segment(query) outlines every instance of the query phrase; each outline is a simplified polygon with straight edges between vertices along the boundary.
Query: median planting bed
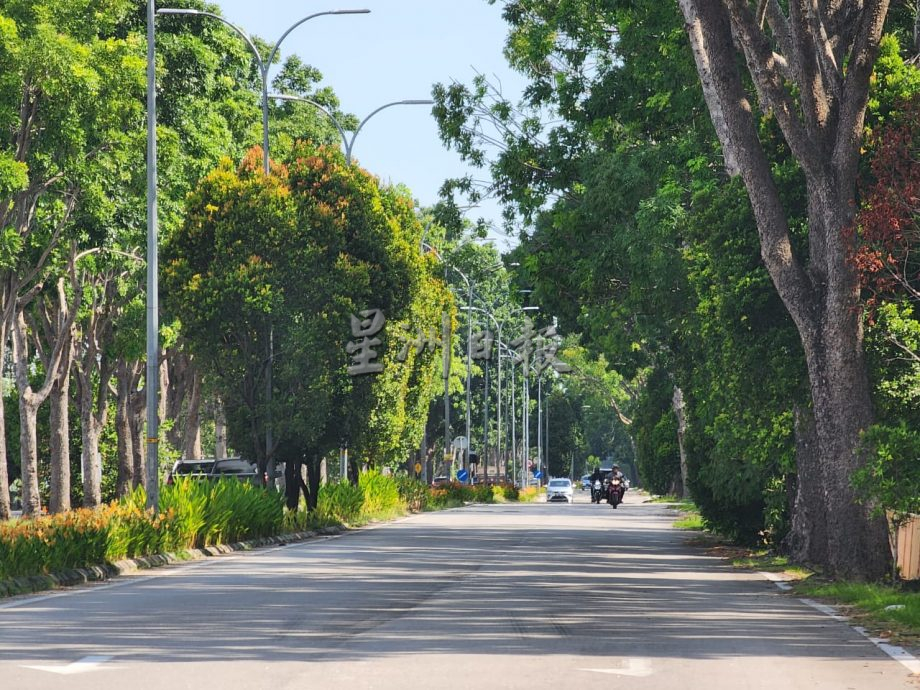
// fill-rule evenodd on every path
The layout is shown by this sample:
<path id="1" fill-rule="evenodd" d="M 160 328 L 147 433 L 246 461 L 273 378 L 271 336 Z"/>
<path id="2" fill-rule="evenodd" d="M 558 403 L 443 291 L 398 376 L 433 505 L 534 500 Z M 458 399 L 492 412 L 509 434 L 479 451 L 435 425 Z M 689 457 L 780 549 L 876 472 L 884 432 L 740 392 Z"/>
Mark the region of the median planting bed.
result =
<path id="1" fill-rule="evenodd" d="M 168 554 L 182 554 L 189 551 L 334 527 L 355 527 L 424 510 L 440 510 L 471 502 L 488 503 L 518 499 L 518 490 L 511 486 L 472 486 L 452 484 L 434 488 L 405 477 L 389 477 L 373 471 L 362 474 L 357 485 L 342 482 L 321 486 L 316 510 L 309 513 L 303 505 L 296 511 L 285 510 L 282 494 L 232 479 L 210 482 L 184 478 L 161 488 L 159 512 L 145 511 L 146 495 L 140 486 L 132 495 L 95 510 L 79 509 L 65 513 L 0 523 L 0 596 L 51 587 L 87 576 L 64 578 L 40 578 L 85 568 L 98 575 L 87 579 L 103 579 L 109 573 L 105 566 L 119 561 Z M 166 563 L 165 559 L 152 559 L 147 565 Z M 3 585 L 17 580 L 17 585 Z"/>

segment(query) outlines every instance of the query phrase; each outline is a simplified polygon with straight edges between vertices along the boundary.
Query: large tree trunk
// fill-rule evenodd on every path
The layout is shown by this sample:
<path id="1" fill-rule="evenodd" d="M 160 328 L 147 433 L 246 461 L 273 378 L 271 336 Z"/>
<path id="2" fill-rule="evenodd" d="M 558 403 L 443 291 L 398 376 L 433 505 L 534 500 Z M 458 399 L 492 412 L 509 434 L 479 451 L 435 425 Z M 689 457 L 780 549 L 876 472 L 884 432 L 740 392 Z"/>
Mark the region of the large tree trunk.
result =
<path id="1" fill-rule="evenodd" d="M 108 418 L 108 388 L 110 377 L 110 369 L 103 358 L 103 365 L 100 369 L 99 381 L 94 382 L 91 374 L 95 361 L 95 357 L 84 357 L 82 365 L 77 367 L 77 380 L 81 425 L 81 465 L 83 477 L 83 507 L 97 507 L 102 503 L 101 484 L 102 465 L 99 450 L 99 440 Z"/>
<path id="2" fill-rule="evenodd" d="M 15 364 L 17 388 L 19 395 L 20 431 L 20 453 L 22 474 L 23 508 L 23 515 L 34 515 L 41 512 L 41 501 L 39 491 L 39 478 L 37 432 L 37 413 L 40 406 L 48 396 L 55 381 L 63 349 L 63 343 L 57 343 L 45 374 L 45 381 L 38 391 L 33 390 L 29 376 L 31 360 L 28 347 L 28 329 L 24 313 L 19 309 L 12 322 L 13 348 L 13 360 Z M 68 324 L 64 330 L 69 330 Z M 61 295 L 63 290 L 61 283 Z"/>
<path id="3" fill-rule="evenodd" d="M 318 495 L 320 487 L 321 476 L 320 469 L 321 458 L 314 454 L 309 454 L 309 460 L 305 464 L 307 471 L 307 483 L 302 483 L 301 487 L 305 495 L 308 511 L 314 511 L 318 503 Z"/>
<path id="4" fill-rule="evenodd" d="M 130 408 L 130 386 L 132 382 L 131 372 L 127 363 L 120 359 L 116 367 L 116 428 L 118 463 L 118 473 L 117 492 L 120 497 L 126 495 L 137 485 L 138 481 L 134 459 L 133 438 L 130 422 L 131 417 Z"/>
<path id="5" fill-rule="evenodd" d="M 101 459 L 99 453 L 99 445 L 100 429 L 95 420 L 90 402 L 88 407 L 81 394 L 81 460 L 83 495 L 83 507 L 94 508 L 102 504 L 101 487 Z"/>
<path id="6" fill-rule="evenodd" d="M 143 366 L 140 361 L 119 359 L 116 365 L 114 374 L 116 381 L 116 428 L 119 474 L 119 494 L 123 488 L 128 491 L 139 485 L 147 486 L 143 463 L 143 443 L 135 430 L 137 414 L 144 415 L 144 394 L 137 391 Z M 138 410 L 138 397 L 141 403 L 140 414 Z"/>
<path id="7" fill-rule="evenodd" d="M 686 415 L 686 408 L 684 402 L 683 393 L 681 387 L 675 386 L 673 390 L 672 406 L 677 422 L 677 437 L 680 460 L 680 498 L 689 498 L 688 472 L 687 457 L 685 446 L 685 437 L 687 428 Z"/>
<path id="8" fill-rule="evenodd" d="M 197 371 L 191 373 L 191 383 L 188 395 L 182 439 L 182 458 L 202 458 L 200 425 L 201 389 L 201 378 Z"/>
<path id="9" fill-rule="evenodd" d="M 38 406 L 21 398 L 19 402 L 20 432 L 20 456 L 22 471 L 22 513 L 26 516 L 37 515 L 41 513 L 41 502 L 39 488 L 36 424 Z"/>
<path id="10" fill-rule="evenodd" d="M 1 390 L 0 392 L 0 520 L 8 520 L 11 516 L 11 500 L 9 490 L 10 479 L 9 478 L 7 444 L 5 420 L 5 406 Z M 6 355 L 7 331 L 6 322 L 0 318 L 0 370 L 2 370 Z"/>
<path id="11" fill-rule="evenodd" d="M 215 426 L 215 449 L 214 453 L 216 458 L 226 458 L 228 453 L 227 444 L 227 435 L 226 416 L 224 406 L 221 399 L 217 398 L 215 404 L 214 418 Z"/>
<path id="12" fill-rule="evenodd" d="M 174 422 L 165 435 L 167 440 L 172 447 L 180 451 L 183 457 L 200 457 L 200 450 L 194 455 L 186 455 L 186 450 L 194 447 L 195 439 L 187 439 L 188 434 L 199 434 L 199 412 L 198 408 L 192 409 L 196 386 L 199 397 L 193 404 L 200 405 L 200 377 L 188 353 L 179 348 L 171 348 L 164 360 L 161 383 L 162 418 Z"/>
<path id="13" fill-rule="evenodd" d="M 870 517 L 866 508 L 857 504 L 849 483 L 854 469 L 861 466 L 857 451 L 860 432 L 871 422 L 870 386 L 863 358 L 857 280 L 847 265 L 847 250 L 843 235 L 855 209 L 856 174 L 870 77 L 888 4 L 886 0 L 867 0 L 858 6 L 790 3 L 787 11 L 775 0 L 763 0 L 759 17 L 746 0 L 679 0 L 695 49 L 703 52 L 708 69 L 701 77 L 710 81 L 719 106 L 713 120 L 721 119 L 728 132 L 726 141 L 743 179 L 757 223 L 763 261 L 800 334 L 807 363 L 815 424 L 814 458 L 819 469 L 809 474 L 797 503 L 807 516 L 826 515 L 826 554 L 822 563 L 831 575 L 872 580 L 886 575 L 888 554 L 884 522 Z M 793 251 L 787 214 L 760 141 L 751 98 L 745 89 L 735 45 L 741 49 L 762 110 L 771 112 L 807 181 L 809 233 L 807 270 Z M 815 534 L 807 551 L 818 556 L 823 550 Z M 820 495 L 807 485 L 814 476 L 823 482 Z M 769 22 L 769 32 L 763 31 L 762 20 Z"/>
<path id="14" fill-rule="evenodd" d="M 50 449 L 51 461 L 50 484 L 51 491 L 50 502 L 50 511 L 56 513 L 65 512 L 71 510 L 71 473 L 69 412 L 70 398 L 70 369 L 72 362 L 72 347 L 67 345 L 59 368 L 60 374 L 50 393 Z"/>
<path id="15" fill-rule="evenodd" d="M 146 470 L 146 439 L 145 435 L 146 423 L 146 385 L 142 388 L 138 388 L 142 376 L 145 370 L 142 363 L 135 361 L 134 366 L 136 367 L 130 388 L 129 409 L 129 423 L 133 456 L 135 480 L 146 488 L 148 484 L 148 478 Z"/>
<path id="16" fill-rule="evenodd" d="M 827 527 L 824 505 L 824 479 L 822 467 L 818 460 L 817 441 L 814 419 L 810 410 L 796 407 L 794 411 L 796 472 L 795 493 L 790 512 L 791 520 L 790 529 L 784 541 L 784 547 L 796 561 L 811 564 L 826 563 L 828 546 Z"/>
<path id="17" fill-rule="evenodd" d="M 302 465 L 301 461 L 294 459 L 289 459 L 285 464 L 285 499 L 286 507 L 290 510 L 296 510 L 298 507 L 302 487 L 301 474 L 301 469 Z"/>

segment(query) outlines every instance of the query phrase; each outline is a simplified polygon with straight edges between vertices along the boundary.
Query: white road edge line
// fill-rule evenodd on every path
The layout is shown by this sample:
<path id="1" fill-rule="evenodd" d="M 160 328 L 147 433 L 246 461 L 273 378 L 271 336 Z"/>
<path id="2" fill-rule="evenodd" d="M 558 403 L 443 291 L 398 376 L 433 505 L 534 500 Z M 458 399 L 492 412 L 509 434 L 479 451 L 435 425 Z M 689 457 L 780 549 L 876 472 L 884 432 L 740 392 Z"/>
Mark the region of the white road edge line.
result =
<path id="1" fill-rule="evenodd" d="M 843 623 L 870 641 L 879 649 L 892 659 L 898 662 L 906 668 L 913 674 L 920 675 L 920 661 L 909 652 L 900 646 L 890 644 L 886 639 L 872 637 L 863 627 L 850 625 L 847 617 L 839 614 L 834 607 L 806 598 L 798 598 L 800 602 L 830 617 L 835 620 Z M 787 591 L 792 589 L 791 585 L 772 573 L 759 572 L 760 575 L 773 582 L 780 590 Z"/>
<path id="2" fill-rule="evenodd" d="M 773 573 L 760 571 L 758 574 L 771 581 L 780 589 L 784 591 L 788 591 L 792 589 L 792 586 L 783 577 Z"/>

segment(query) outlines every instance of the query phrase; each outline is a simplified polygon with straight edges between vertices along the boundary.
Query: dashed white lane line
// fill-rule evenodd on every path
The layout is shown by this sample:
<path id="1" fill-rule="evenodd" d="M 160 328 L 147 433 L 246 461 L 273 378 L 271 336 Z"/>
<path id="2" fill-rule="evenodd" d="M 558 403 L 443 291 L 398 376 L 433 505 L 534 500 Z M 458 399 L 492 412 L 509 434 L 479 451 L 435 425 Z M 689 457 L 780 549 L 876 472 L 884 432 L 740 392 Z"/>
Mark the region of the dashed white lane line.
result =
<path id="1" fill-rule="evenodd" d="M 60 675 L 70 675 L 100 670 L 101 665 L 112 658 L 112 656 L 94 655 L 90 655 L 82 658 L 74 662 L 64 666 L 30 665 L 23 665 L 24 668 L 48 672 Z"/>
<path id="2" fill-rule="evenodd" d="M 908 651 L 899 646 L 890 644 L 886 639 L 873 637 L 862 627 L 850 625 L 847 617 L 840 614 L 834 607 L 805 598 L 799 598 L 800 602 L 834 619 L 847 625 L 874 644 L 878 648 L 891 658 L 901 664 L 913 674 L 920 675 L 920 661 Z M 792 590 L 792 586 L 781 578 L 772 573 L 760 572 L 759 574 L 771 581 L 780 589 L 784 591 Z"/>
<path id="3" fill-rule="evenodd" d="M 618 667 L 608 668 L 578 668 L 579 671 L 635 677 L 646 677 L 652 675 L 653 671 L 649 660 L 641 658 L 629 658 L 623 660 L 622 665 Z"/>

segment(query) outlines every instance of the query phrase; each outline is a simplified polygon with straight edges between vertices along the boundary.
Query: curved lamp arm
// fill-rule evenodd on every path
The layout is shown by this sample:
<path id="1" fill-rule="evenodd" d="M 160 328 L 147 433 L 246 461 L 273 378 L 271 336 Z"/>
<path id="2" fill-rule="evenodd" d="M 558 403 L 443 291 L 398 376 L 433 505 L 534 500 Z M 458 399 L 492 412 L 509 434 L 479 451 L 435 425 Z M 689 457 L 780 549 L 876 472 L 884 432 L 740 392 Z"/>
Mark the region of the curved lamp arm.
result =
<path id="1" fill-rule="evenodd" d="M 347 134 L 336 117 L 329 109 L 317 102 L 305 97 L 294 96 L 285 94 L 269 94 L 269 98 L 279 100 L 291 102 L 302 102 L 312 105 L 328 117 L 339 133 L 342 139 L 344 146 L 348 147 L 348 139 Z"/>
<path id="2" fill-rule="evenodd" d="M 346 146 L 346 160 L 350 165 L 351 159 L 351 152 L 355 139 L 366 123 L 376 114 L 385 109 L 398 105 L 431 105 L 435 101 L 424 99 L 415 99 L 413 100 L 403 100 L 391 102 L 383 105 L 374 110 L 361 121 L 352 135 L 351 140 Z"/>
<path id="3" fill-rule="evenodd" d="M 276 54 L 282 43 L 292 31 L 304 23 L 318 16 L 331 15 L 362 14 L 366 14 L 372 11 L 368 9 L 358 9 L 354 10 L 334 10 L 315 13 L 300 20 L 288 28 L 275 44 L 270 53 L 267 61 L 267 65 L 271 65 Z"/>
<path id="4" fill-rule="evenodd" d="M 191 15 L 206 16 L 218 20 L 231 28 L 243 38 L 255 56 L 258 62 L 260 71 L 264 74 L 266 66 L 258 49 L 247 33 L 241 28 L 220 15 L 206 11 L 190 9 L 161 8 L 155 12 L 159 15 Z"/>

